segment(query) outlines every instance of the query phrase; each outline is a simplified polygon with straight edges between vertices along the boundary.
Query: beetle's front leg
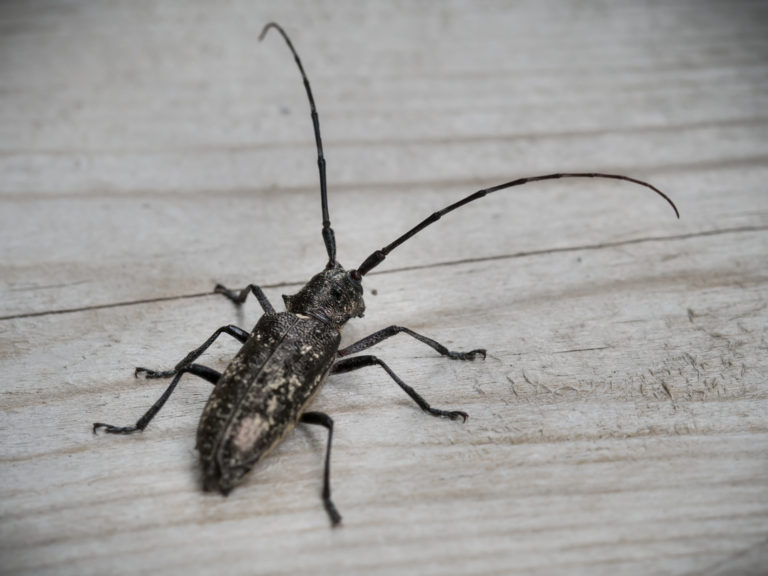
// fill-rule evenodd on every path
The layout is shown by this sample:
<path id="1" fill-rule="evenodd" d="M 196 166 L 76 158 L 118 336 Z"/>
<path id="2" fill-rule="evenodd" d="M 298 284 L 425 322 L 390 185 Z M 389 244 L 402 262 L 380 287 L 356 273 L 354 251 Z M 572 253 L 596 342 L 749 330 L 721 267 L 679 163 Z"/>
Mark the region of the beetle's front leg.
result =
<path id="1" fill-rule="evenodd" d="M 477 349 L 466 352 L 461 352 L 451 351 L 438 342 L 409 329 L 401 326 L 393 325 L 378 331 L 336 352 L 340 356 L 347 356 L 361 351 L 373 346 L 386 339 L 402 332 L 428 345 L 442 355 L 452 359 L 465 360 L 474 360 L 478 355 L 485 359 L 486 355 L 486 349 Z"/>
<path id="2" fill-rule="evenodd" d="M 260 287 L 254 284 L 251 284 L 239 292 L 231 290 L 220 284 L 217 284 L 214 290 L 215 293 L 218 293 L 223 295 L 236 304 L 240 305 L 244 303 L 248 295 L 252 293 L 257 299 L 263 310 L 267 314 L 274 314 L 275 312 L 274 308 Z"/>
<path id="3" fill-rule="evenodd" d="M 377 365 L 384 369 L 387 373 L 419 406 L 424 411 L 434 416 L 448 418 L 454 420 L 461 418 L 465 422 L 468 417 L 468 413 L 461 411 L 448 411 L 431 407 L 429 403 L 412 388 L 404 382 L 382 361 L 375 356 L 371 355 L 364 355 L 341 360 L 334 364 L 331 373 L 343 373 L 359 369 L 364 367 Z"/>
<path id="4" fill-rule="evenodd" d="M 145 378 L 149 379 L 160 378 L 167 378 L 176 375 L 180 370 L 189 365 L 207 350 L 218 337 L 220 334 L 225 333 L 232 336 L 242 343 L 245 343 L 249 335 L 246 331 L 234 325 L 227 325 L 219 328 L 200 346 L 193 350 L 188 354 L 171 370 L 157 371 L 142 367 L 136 367 L 135 372 L 136 377 L 143 373 Z"/>

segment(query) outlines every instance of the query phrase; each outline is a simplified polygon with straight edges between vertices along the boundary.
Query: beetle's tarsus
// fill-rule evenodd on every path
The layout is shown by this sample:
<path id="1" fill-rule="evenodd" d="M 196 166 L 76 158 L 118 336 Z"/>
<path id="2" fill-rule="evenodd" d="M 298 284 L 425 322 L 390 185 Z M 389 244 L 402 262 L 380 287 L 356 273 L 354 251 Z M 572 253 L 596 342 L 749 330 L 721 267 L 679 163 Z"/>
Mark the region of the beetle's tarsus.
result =
<path id="1" fill-rule="evenodd" d="M 455 411 L 451 412 L 451 419 L 453 420 L 457 420 L 460 418 L 462 419 L 462 423 L 465 423 L 469 417 L 467 413 L 462 411 Z"/>
<path id="2" fill-rule="evenodd" d="M 134 375 L 137 379 L 142 373 L 145 379 L 153 379 L 168 378 L 173 376 L 177 374 L 178 370 L 174 369 L 173 370 L 159 371 L 152 370 L 144 367 L 136 367 L 135 370 Z"/>
<path id="3" fill-rule="evenodd" d="M 480 356 L 483 360 L 486 359 L 486 349 L 477 349 L 467 352 L 450 352 L 449 357 L 453 359 L 463 360 L 467 360 L 471 361 Z"/>
<path id="4" fill-rule="evenodd" d="M 123 427 L 114 426 L 102 423 L 93 423 L 93 433 L 96 434 L 98 429 L 103 429 L 105 433 L 116 434 L 130 434 L 134 432 L 143 430 L 135 426 Z"/>
<path id="5" fill-rule="evenodd" d="M 331 522 L 332 527 L 336 527 L 340 525 L 342 518 L 330 498 L 328 498 L 323 500 L 324 506 L 329 517 Z"/>
<path id="6" fill-rule="evenodd" d="M 462 423 L 466 422 L 468 418 L 468 413 L 461 411 L 449 411 L 437 409 L 430 407 L 424 410 L 433 416 L 445 418 L 452 420 L 462 419 Z"/>

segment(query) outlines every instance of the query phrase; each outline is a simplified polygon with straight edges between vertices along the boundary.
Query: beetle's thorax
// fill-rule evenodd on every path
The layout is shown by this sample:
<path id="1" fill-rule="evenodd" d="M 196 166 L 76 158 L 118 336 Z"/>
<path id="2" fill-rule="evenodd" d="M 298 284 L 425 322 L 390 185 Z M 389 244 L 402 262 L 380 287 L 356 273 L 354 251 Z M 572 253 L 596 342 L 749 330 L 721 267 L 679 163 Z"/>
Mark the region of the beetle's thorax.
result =
<path id="1" fill-rule="evenodd" d="M 291 296 L 283 295 L 287 311 L 298 314 L 307 314 L 328 322 L 335 327 L 340 328 L 352 317 L 362 317 L 365 309 L 363 298 L 363 291 L 360 281 L 355 279 L 351 274 L 337 263 L 332 267 L 316 275 L 298 292 Z"/>

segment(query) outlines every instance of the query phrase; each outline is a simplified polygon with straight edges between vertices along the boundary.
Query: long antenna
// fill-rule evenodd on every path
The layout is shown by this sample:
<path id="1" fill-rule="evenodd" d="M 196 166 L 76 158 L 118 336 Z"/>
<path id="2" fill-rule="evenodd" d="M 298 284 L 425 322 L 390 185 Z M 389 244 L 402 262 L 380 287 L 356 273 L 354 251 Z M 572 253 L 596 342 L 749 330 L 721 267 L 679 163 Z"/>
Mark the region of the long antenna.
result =
<path id="1" fill-rule="evenodd" d="M 357 270 L 352 273 L 358 279 L 380 264 L 390 252 L 419 232 L 448 213 L 489 194 L 500 190 L 538 181 L 565 178 L 600 178 L 621 180 L 626 181 L 646 187 L 654 191 L 668 202 L 679 220 L 679 212 L 673 201 L 665 194 L 649 183 L 622 175 L 595 173 L 557 173 L 552 174 L 518 179 L 492 187 L 480 190 L 445 208 L 432 214 L 417 225 L 391 243 L 367 257 Z"/>
<path id="2" fill-rule="evenodd" d="M 320 181 L 322 213 L 322 234 L 329 259 L 327 268 L 332 268 L 336 262 L 336 249 L 334 233 L 330 221 L 327 200 L 326 165 L 323 152 L 318 115 L 309 82 L 300 59 L 290 39 L 281 26 L 274 22 L 270 22 L 263 29 L 259 37 L 259 41 L 263 40 L 270 28 L 276 29 L 282 36 L 290 49 L 301 74 L 310 106 L 318 157 L 318 165 Z"/>

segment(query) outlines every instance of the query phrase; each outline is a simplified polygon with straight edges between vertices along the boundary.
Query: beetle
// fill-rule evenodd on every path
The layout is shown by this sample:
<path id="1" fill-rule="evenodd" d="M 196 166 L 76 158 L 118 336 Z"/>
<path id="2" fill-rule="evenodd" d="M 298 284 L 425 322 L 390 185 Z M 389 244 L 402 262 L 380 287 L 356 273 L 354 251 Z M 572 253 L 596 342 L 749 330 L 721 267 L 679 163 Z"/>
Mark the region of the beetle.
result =
<path id="1" fill-rule="evenodd" d="M 328 256 L 327 265 L 295 294 L 283 297 L 286 311 L 277 312 L 259 286 L 252 284 L 238 292 L 217 284 L 214 290 L 241 306 L 252 293 L 265 312 L 250 333 L 234 325 L 222 326 L 170 370 L 157 371 L 142 367 L 135 368 L 135 376 L 143 375 L 147 378 L 172 378 L 170 385 L 144 415 L 132 426 L 115 426 L 98 422 L 93 424 L 93 432 L 100 430 L 113 434 L 127 434 L 144 430 L 173 392 L 183 375 L 189 373 L 209 381 L 214 387 L 202 413 L 197 432 L 197 443 L 203 475 L 203 488 L 228 494 L 254 465 L 268 453 L 299 422 L 327 428 L 322 500 L 332 525 L 337 526 L 342 518 L 330 497 L 330 458 L 334 422 L 326 413 L 306 410 L 330 374 L 348 372 L 370 366 L 379 366 L 426 412 L 437 417 L 466 421 L 468 416 L 464 411 L 434 408 L 375 355 L 355 355 L 398 333 L 408 334 L 449 359 L 468 360 L 486 357 L 484 348 L 461 352 L 450 350 L 435 340 L 400 326 L 387 327 L 340 350 L 341 330 L 350 319 L 364 316 L 362 279 L 371 270 L 383 262 L 390 252 L 450 212 L 491 193 L 533 182 L 563 178 L 597 178 L 621 180 L 649 188 L 666 200 L 679 218 L 678 208 L 668 196 L 649 183 L 622 175 L 589 172 L 581 173 L 558 173 L 517 179 L 478 191 L 432 214 L 387 245 L 373 252 L 355 269 L 346 270 L 337 262 L 335 240 L 327 205 L 326 167 L 317 111 L 309 82 L 300 59 L 289 37 L 280 25 L 271 21 L 264 28 L 258 40 L 262 40 L 270 29 L 276 30 L 287 44 L 299 69 L 309 103 L 317 151 L 322 215 L 322 236 Z M 243 345 L 222 374 L 194 361 L 224 332 Z"/>

